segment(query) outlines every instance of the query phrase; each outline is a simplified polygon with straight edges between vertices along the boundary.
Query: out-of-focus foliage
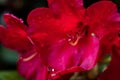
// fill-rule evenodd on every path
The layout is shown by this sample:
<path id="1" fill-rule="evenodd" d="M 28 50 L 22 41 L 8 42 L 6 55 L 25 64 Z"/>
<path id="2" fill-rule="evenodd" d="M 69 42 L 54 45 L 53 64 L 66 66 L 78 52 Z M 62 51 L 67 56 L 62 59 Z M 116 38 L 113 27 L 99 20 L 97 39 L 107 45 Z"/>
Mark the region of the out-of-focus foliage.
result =
<path id="1" fill-rule="evenodd" d="M 1 53 L 2 59 L 3 61 L 8 63 L 9 64 L 15 64 L 17 60 L 18 56 L 19 55 L 15 52 L 6 48 L 2 47 L 1 49 Z"/>
<path id="2" fill-rule="evenodd" d="M 19 75 L 16 71 L 1 71 L 0 74 L 0 80 L 25 80 L 20 76 Z"/>

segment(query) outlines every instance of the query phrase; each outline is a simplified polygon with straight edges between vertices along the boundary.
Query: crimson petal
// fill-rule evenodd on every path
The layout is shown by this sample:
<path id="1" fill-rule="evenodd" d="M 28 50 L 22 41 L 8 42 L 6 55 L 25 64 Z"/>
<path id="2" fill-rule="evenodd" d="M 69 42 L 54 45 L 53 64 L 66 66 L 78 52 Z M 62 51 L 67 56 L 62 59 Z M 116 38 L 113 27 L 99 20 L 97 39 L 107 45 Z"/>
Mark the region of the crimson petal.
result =
<path id="1" fill-rule="evenodd" d="M 19 61 L 18 62 L 18 69 L 19 73 L 23 76 L 28 80 L 47 80 L 47 76 L 48 72 L 47 71 L 48 69 L 47 68 L 42 62 L 39 54 L 36 53 L 38 52 L 32 54 L 35 56 L 31 57 L 32 55 L 26 58 L 20 57 Z"/>
<path id="2" fill-rule="evenodd" d="M 6 23 L 7 27 L 16 28 L 16 29 L 20 28 L 21 29 L 26 30 L 27 27 L 23 24 L 23 20 L 18 18 L 15 16 L 11 14 L 7 13 L 5 14 L 4 15 L 4 20 Z"/>
<path id="3" fill-rule="evenodd" d="M 73 13 L 81 19 L 82 18 L 83 18 L 85 10 L 85 8 L 83 6 L 83 0 L 48 0 L 49 4 L 49 6 L 54 13 L 58 15 L 66 14 L 70 15 L 68 14 L 71 14 L 71 11 Z M 62 6 L 61 7 L 61 5 L 62 5 Z"/>
<path id="4" fill-rule="evenodd" d="M 96 35 L 100 37 L 107 33 L 112 26 L 108 25 L 114 22 L 120 22 L 120 14 L 118 13 L 116 4 L 112 3 L 114 2 L 108 1 L 101 1 L 99 2 L 98 2 L 94 4 L 89 7 L 88 6 L 87 13 L 88 18 L 89 17 L 88 21 L 90 26 L 91 26 L 92 31 L 96 33 L 94 34 L 98 34 Z"/>
<path id="5" fill-rule="evenodd" d="M 33 31 L 37 30 L 38 32 L 38 30 L 44 32 L 46 32 L 50 34 L 53 33 L 55 34 L 57 32 L 58 34 L 61 33 L 69 31 L 73 29 L 78 25 L 76 24 L 80 21 L 79 20 L 74 14 L 67 15 L 69 14 L 65 14 L 61 16 L 59 16 L 55 15 L 50 9 L 46 8 L 36 8 L 38 9 L 34 9 L 29 15 L 27 21 L 30 27 L 30 30 L 28 31 Z M 52 31 L 54 32 L 51 32 Z"/>
<path id="6" fill-rule="evenodd" d="M 71 44 L 66 45 L 68 44 L 64 44 L 64 42 L 59 44 L 54 44 L 57 45 L 57 46 L 52 47 L 56 49 L 55 51 L 54 49 L 54 52 L 50 54 L 50 61 L 49 59 L 50 63 L 49 61 L 51 67 L 56 70 L 55 71 L 56 76 L 51 76 L 54 78 L 56 78 L 60 76 L 61 75 L 63 75 L 70 72 L 74 72 L 78 71 L 89 70 L 96 64 L 97 58 L 100 55 L 96 54 L 98 53 L 99 45 L 99 41 L 97 37 L 93 36 L 89 36 L 89 37 L 79 40 L 81 41 L 77 44 L 79 45 L 73 46 L 69 45 Z M 59 53 L 57 54 L 54 53 Z"/>
<path id="7" fill-rule="evenodd" d="M 28 38 L 28 37 L 25 31 L 26 31 L 26 27 L 21 20 L 16 17 L 12 15 L 7 13 L 7 14 L 4 15 L 4 17 L 7 27 L 1 27 L 2 31 L 3 29 L 5 30 L 0 33 L 3 35 L 5 35 L 1 37 L 1 42 L 2 40 L 3 45 L 11 49 L 15 49 L 17 51 L 21 53 L 23 53 L 32 48 L 31 44 L 32 46 L 32 44 Z"/>

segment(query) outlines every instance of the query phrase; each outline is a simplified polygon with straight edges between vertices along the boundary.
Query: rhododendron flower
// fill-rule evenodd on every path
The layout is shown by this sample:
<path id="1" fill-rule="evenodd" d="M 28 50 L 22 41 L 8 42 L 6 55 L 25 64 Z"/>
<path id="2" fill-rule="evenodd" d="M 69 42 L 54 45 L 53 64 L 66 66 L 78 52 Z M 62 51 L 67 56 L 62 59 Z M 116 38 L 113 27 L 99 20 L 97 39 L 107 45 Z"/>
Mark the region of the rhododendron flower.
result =
<path id="1" fill-rule="evenodd" d="M 112 52 L 113 57 L 113 61 L 110 66 L 110 71 L 114 72 L 113 66 L 117 65 L 116 62 L 118 62 L 119 58 L 115 59 L 114 52 L 118 55 L 120 53 L 119 48 L 120 48 L 119 41 L 119 36 L 115 36 L 119 33 L 120 27 L 119 28 L 120 20 L 120 15 L 117 11 L 117 8 L 115 4 L 110 1 L 100 1 L 90 6 L 86 9 L 83 6 L 83 1 L 81 0 L 48 0 L 49 6 L 49 8 L 38 8 L 33 10 L 28 16 L 27 22 L 28 22 L 29 27 L 26 27 L 21 19 L 19 19 L 14 16 L 10 14 L 6 14 L 4 15 L 4 19 L 6 23 L 6 27 L 1 26 L 0 29 L 0 39 L 4 46 L 11 49 L 16 50 L 20 55 L 18 62 L 18 72 L 28 80 L 50 80 L 60 78 L 62 74 L 63 75 L 69 73 L 79 71 L 89 70 L 94 67 L 95 63 L 110 51 L 111 53 Z M 110 35 L 108 34 L 114 34 L 112 38 L 112 40 L 114 36 L 115 39 L 110 42 L 106 37 Z M 106 80 L 105 75 L 103 78 L 102 74 L 99 79 L 100 80 Z M 113 73 L 116 74 L 112 77 L 117 77 L 118 73 Z M 112 49 L 114 44 L 114 49 L 111 51 L 111 47 Z M 110 78 L 108 78 L 108 80 L 113 80 Z M 102 50 L 106 48 L 106 51 Z M 113 65 L 114 63 L 115 61 L 115 65 Z M 118 80 L 118 78 L 115 79 Z M 109 67 L 108 70 L 109 72 Z"/>

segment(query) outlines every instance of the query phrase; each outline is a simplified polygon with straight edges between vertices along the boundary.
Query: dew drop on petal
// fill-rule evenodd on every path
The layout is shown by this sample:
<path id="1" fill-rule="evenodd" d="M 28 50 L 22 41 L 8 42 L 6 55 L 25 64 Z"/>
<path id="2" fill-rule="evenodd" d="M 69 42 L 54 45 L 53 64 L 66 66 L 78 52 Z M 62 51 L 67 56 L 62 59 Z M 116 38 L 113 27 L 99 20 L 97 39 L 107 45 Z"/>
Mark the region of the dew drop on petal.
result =
<path id="1" fill-rule="evenodd" d="M 73 39 L 69 38 L 68 41 L 69 42 Z"/>
<path id="2" fill-rule="evenodd" d="M 56 70 L 52 69 L 52 73 L 53 72 Z"/>
<path id="3" fill-rule="evenodd" d="M 52 73 L 51 76 L 52 77 L 56 76 L 56 74 L 54 73 Z"/>
<path id="4" fill-rule="evenodd" d="M 94 38 L 95 34 L 96 33 L 91 33 L 91 37 L 92 35 Z"/>
<path id="5" fill-rule="evenodd" d="M 50 72 L 54 72 L 56 70 L 54 68 L 48 67 L 48 71 Z"/>
<path id="6" fill-rule="evenodd" d="M 21 23 L 25 22 L 20 18 L 19 21 L 20 19 Z"/>

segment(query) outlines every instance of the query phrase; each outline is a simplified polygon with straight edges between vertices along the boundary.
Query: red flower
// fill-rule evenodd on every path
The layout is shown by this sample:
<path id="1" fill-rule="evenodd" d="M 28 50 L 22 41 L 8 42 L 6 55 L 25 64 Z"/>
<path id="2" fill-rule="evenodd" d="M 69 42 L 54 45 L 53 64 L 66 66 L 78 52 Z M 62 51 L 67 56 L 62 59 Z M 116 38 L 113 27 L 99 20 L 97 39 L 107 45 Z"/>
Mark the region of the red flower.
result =
<path id="1" fill-rule="evenodd" d="M 103 38 L 109 34 L 116 33 L 117 33 L 120 27 L 119 26 L 120 20 L 120 16 L 117 12 L 117 9 L 115 4 L 110 1 L 102 1 L 95 3 L 86 9 L 83 7 L 83 3 L 82 0 L 48 0 L 49 4 L 49 8 L 38 8 L 32 11 L 29 15 L 27 20 L 28 22 L 29 27 L 26 27 L 21 20 L 10 14 L 6 14 L 4 15 L 4 19 L 7 25 L 6 28 L 0 27 L 0 38 L 4 46 L 5 46 L 14 50 L 18 51 L 19 54 L 20 52 L 20 57 L 18 61 L 18 69 L 20 74 L 24 76 L 27 80 L 39 80 L 55 79 L 61 76 L 62 75 L 72 72 L 78 71 L 89 70 L 94 66 L 99 59 L 101 59 L 101 54 L 103 47 L 102 48 L 103 45 L 107 46 L 109 45 L 103 42 L 107 40 L 106 38 Z M 119 54 L 118 53 L 119 47 L 115 54 Z M 111 49 L 107 48 L 108 52 Z"/>
<path id="2" fill-rule="evenodd" d="M 119 70 L 120 64 L 119 60 L 120 62 L 120 25 L 118 25 L 118 30 L 114 30 L 111 32 L 105 35 L 101 40 L 101 46 L 100 50 L 102 51 L 99 51 L 103 53 L 101 54 L 102 56 L 106 54 L 106 53 L 110 53 L 112 58 L 112 59 L 109 66 L 108 67 L 104 72 L 104 73 L 101 74 L 98 78 L 98 80 L 119 80 L 120 79 L 119 74 L 120 68 Z"/>

